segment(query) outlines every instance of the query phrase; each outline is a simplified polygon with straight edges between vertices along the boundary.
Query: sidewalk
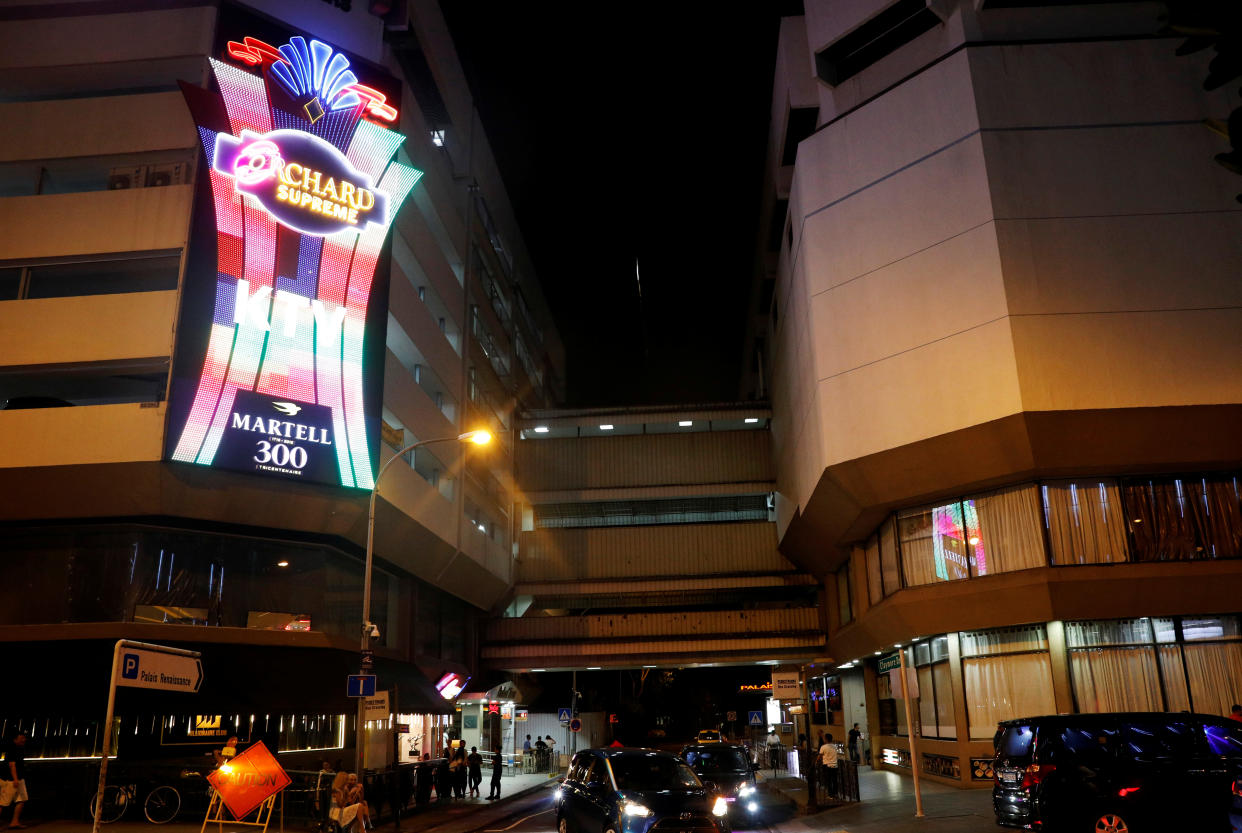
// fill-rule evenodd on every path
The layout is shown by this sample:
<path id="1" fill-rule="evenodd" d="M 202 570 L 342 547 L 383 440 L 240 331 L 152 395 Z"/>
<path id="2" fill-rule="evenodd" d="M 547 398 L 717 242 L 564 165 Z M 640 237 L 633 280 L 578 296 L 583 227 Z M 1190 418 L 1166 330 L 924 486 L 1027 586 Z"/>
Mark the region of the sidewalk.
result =
<path id="1" fill-rule="evenodd" d="M 435 830 L 439 833 L 470 833 L 494 826 L 500 821 L 540 804 L 563 773 L 538 773 L 507 776 L 502 781 L 502 799 L 488 801 L 485 795 L 432 803 L 422 808 L 412 808 L 403 812 L 400 823 L 402 832 Z M 100 827 L 104 833 L 199 833 L 203 821 L 179 820 L 163 825 L 154 825 L 145 821 L 139 808 L 134 807 L 118 822 Z M 57 819 L 47 820 L 23 817 L 23 821 L 34 833 L 91 833 L 91 821 Z M 284 833 L 310 833 L 311 829 L 301 820 L 285 819 Z M 222 825 L 224 833 L 256 833 L 257 828 L 226 824 Z M 393 833 L 395 828 L 392 820 L 386 820 L 373 828 L 378 833 Z M 279 809 L 273 816 L 267 833 L 280 833 Z M 488 791 L 489 779 L 485 778 L 481 786 L 481 793 Z M 208 826 L 208 833 L 217 833 L 218 829 L 214 824 Z M 5 833 L 4 826 L 0 824 L 0 833 Z"/>
<path id="2" fill-rule="evenodd" d="M 877 771 L 864 767 L 859 776 L 860 802 L 846 804 L 772 825 L 775 833 L 800 833 L 828 831 L 846 833 L 906 833 L 911 830 L 925 833 L 990 833 L 996 829 L 991 803 L 991 791 L 986 789 L 961 789 L 921 780 L 925 818 L 916 820 L 912 777 L 886 771 Z M 799 778 L 781 777 L 765 779 L 768 789 L 781 794 L 798 805 L 800 812 L 806 813 L 807 795 L 806 782 Z"/>

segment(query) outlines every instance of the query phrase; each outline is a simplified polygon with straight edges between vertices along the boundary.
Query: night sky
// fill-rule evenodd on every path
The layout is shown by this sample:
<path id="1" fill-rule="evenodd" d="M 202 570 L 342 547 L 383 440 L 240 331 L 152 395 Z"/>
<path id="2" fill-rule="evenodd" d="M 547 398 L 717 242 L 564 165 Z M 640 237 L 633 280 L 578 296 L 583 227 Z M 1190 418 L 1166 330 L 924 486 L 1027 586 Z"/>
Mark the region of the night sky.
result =
<path id="1" fill-rule="evenodd" d="M 444 10 L 545 294 L 567 350 L 569 406 L 585 406 L 720 402 L 737 400 L 746 307 L 755 266 L 759 205 L 779 16 L 800 13 L 799 2 L 755 2 L 727 7 L 708 3 L 638 2 L 624 4 L 506 3 L 495 0 L 441 0 Z M 635 277 L 636 258 L 642 279 L 641 302 Z"/>

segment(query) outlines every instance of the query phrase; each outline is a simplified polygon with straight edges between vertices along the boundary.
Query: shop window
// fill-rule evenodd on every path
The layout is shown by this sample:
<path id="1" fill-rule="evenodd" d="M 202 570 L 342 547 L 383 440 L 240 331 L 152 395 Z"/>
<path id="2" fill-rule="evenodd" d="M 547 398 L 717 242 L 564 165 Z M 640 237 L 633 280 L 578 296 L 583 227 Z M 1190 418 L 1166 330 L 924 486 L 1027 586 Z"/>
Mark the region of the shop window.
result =
<path id="1" fill-rule="evenodd" d="M 1053 563 L 1057 565 L 1119 562 L 1127 560 L 1126 525 L 1118 487 L 1114 481 L 1091 480 L 1049 482 L 1040 486 L 1046 527 L 1052 552 Z"/>
<path id="2" fill-rule="evenodd" d="M 956 739 L 957 733 L 954 714 L 950 664 L 948 660 L 948 636 L 938 636 L 914 645 L 914 664 L 918 682 L 920 723 L 923 736 L 935 738 Z"/>
<path id="3" fill-rule="evenodd" d="M 964 685 L 969 723 L 969 737 L 973 740 L 992 739 L 998 722 L 1023 716 L 1055 713 L 1047 637 L 1043 624 L 984 631 L 970 631 L 961 633 L 961 645 Z"/>
<path id="4" fill-rule="evenodd" d="M 1242 557 L 1242 485 L 1236 476 L 1216 475 L 1212 477 L 1156 479 L 1125 482 L 1122 490 L 1128 514 L 1136 561 L 1162 561 Z"/>
<path id="5" fill-rule="evenodd" d="M 968 520 L 973 511 L 977 523 L 967 542 L 968 550 L 973 550 L 975 557 L 974 569 L 978 576 L 1046 566 L 1046 557 L 1040 521 L 1039 495 L 1035 487 L 1029 484 L 995 491 L 963 502 L 964 513 Z"/>

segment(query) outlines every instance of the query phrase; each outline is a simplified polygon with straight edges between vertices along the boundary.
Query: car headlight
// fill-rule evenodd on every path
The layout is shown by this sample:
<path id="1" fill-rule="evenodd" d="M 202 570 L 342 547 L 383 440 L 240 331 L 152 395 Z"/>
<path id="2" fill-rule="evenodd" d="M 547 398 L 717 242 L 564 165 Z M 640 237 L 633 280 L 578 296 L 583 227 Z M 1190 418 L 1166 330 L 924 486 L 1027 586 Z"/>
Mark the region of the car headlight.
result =
<path id="1" fill-rule="evenodd" d="M 712 814 L 717 817 L 722 817 L 726 815 L 728 811 L 728 804 L 723 796 L 718 796 L 715 800 L 712 807 Z"/>
<path id="2" fill-rule="evenodd" d="M 752 795 L 756 792 L 756 788 L 752 785 L 748 783 L 744 783 L 738 787 L 738 797 L 746 797 Z"/>
<path id="3" fill-rule="evenodd" d="M 644 805 L 631 802 L 624 803 L 624 812 L 626 816 L 643 817 L 647 817 L 651 815 L 651 810 Z"/>

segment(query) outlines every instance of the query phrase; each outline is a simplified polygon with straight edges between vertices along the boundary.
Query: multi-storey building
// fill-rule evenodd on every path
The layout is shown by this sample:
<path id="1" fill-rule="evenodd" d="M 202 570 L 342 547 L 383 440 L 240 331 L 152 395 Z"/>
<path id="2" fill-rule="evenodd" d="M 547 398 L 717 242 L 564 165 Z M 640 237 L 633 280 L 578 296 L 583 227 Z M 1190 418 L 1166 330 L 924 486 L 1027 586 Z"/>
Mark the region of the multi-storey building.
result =
<path id="1" fill-rule="evenodd" d="M 1242 695 L 1242 489 L 1238 475 L 1242 452 L 1242 285 L 1237 280 L 1242 225 L 1237 178 L 1212 160 L 1227 145 L 1201 123 L 1237 107 L 1236 90 L 1203 91 L 1210 52 L 1179 58 L 1176 38 L 1160 36 L 1159 4 L 807 0 L 804 17 L 785 19 L 781 29 L 767 169 L 764 238 L 744 395 L 771 395 L 780 551 L 829 582 L 828 651 L 840 668 L 825 690 L 865 692 L 865 716 L 834 714 L 838 737 L 855 719 L 863 723 L 875 764 L 909 771 L 911 730 L 920 740 L 916 765 L 933 777 L 961 784 L 987 781 L 996 721 L 1023 714 L 1134 709 L 1227 713 Z M 890 674 L 895 646 L 903 646 L 913 670 L 912 723 Z"/>
<path id="2" fill-rule="evenodd" d="M 513 412 L 560 401 L 564 358 L 437 3 L 413 0 L 380 17 L 377 3 L 129 1 L 7 5 L 1 11 L 0 212 L 6 231 L 0 243 L 0 533 L 0 637 L 8 665 L 56 674 L 59 684 L 10 684 L 0 714 L 6 734 L 21 724 L 41 757 L 96 757 L 112 643 L 121 638 L 195 648 L 203 653 L 205 680 L 197 697 L 126 690 L 119 699 L 122 755 L 219 742 L 220 731 L 263 737 L 283 751 L 354 747 L 354 719 L 344 675 L 357 670 L 361 622 L 376 623 L 375 665 L 397 713 L 435 715 L 446 708 L 427 680 L 474 674 L 480 616 L 503 599 L 513 579 Z M 389 467 L 379 488 L 371 611 L 361 610 L 369 487 L 396 450 L 430 440 Z M 456 436 L 483 426 L 496 436 L 489 448 L 468 451 Z M 428 750 L 436 741 L 429 721 L 412 729 Z"/>

